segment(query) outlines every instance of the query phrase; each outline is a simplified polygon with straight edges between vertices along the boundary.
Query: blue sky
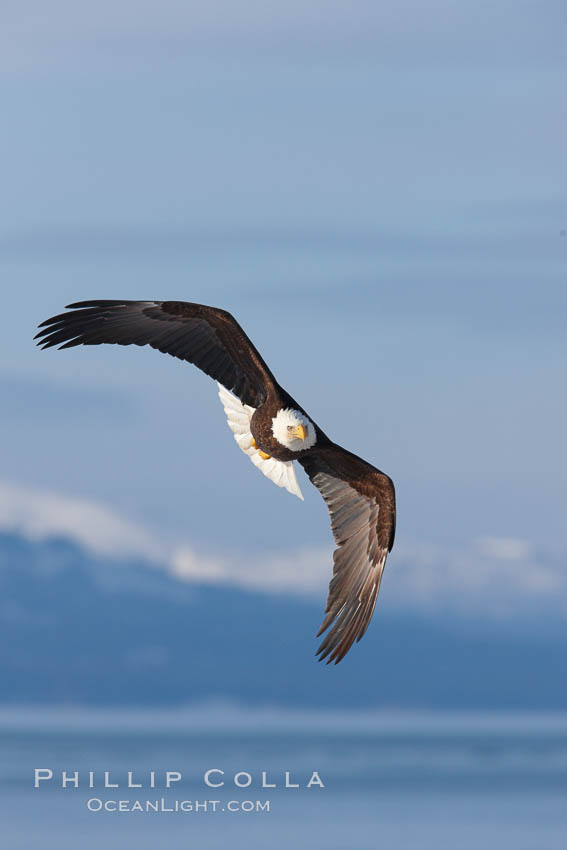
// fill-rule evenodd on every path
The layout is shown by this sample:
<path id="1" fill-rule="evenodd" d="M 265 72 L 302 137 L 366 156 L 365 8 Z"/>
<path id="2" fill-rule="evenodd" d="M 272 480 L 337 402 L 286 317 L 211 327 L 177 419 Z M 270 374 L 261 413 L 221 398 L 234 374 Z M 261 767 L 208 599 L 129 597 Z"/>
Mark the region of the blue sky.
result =
<path id="1" fill-rule="evenodd" d="M 94 9 L 62 1 L 49 4 L 9 4 L 0 39 L 0 88 L 3 106 L 0 271 L 4 283 L 2 349 L 2 479 L 7 485 L 91 500 L 146 528 L 154 540 L 181 541 L 209 554 L 285 552 L 297 546 L 330 547 L 329 521 L 319 495 L 304 484 L 305 506 L 269 484 L 235 448 L 212 383 L 190 367 L 148 351 L 108 349 L 38 352 L 31 343 L 34 325 L 71 301 L 94 297 L 177 298 L 221 305 L 235 313 L 284 385 L 333 438 L 388 472 L 398 485 L 400 547 L 481 553 L 483 539 L 521 540 L 533 551 L 565 553 L 565 349 L 567 192 L 565 164 L 564 58 L 560 48 L 564 11 L 559 3 L 482 3 L 386 4 L 214 4 L 102 2 Z"/>

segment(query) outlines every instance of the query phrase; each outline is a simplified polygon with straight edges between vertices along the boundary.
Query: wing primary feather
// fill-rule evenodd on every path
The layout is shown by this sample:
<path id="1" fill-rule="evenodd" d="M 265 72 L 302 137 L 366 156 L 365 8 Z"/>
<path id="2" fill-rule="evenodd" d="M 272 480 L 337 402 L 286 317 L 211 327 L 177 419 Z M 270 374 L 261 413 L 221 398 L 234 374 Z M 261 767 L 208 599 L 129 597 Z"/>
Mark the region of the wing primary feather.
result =
<path id="1" fill-rule="evenodd" d="M 108 344 L 150 346 L 157 350 L 193 364 L 235 393 L 244 404 L 257 408 L 266 398 L 270 388 L 276 386 L 275 378 L 251 341 L 231 314 L 224 310 L 190 302 L 162 301 L 104 300 L 105 299 L 74 302 L 67 307 L 67 312 L 58 314 L 40 323 L 36 339 L 40 348 L 50 348 L 57 345 L 62 349 L 82 345 Z"/>
<path id="2" fill-rule="evenodd" d="M 328 507 L 332 531 L 337 547 L 333 555 L 333 571 L 323 620 L 317 634 L 322 640 L 316 652 L 319 660 L 337 664 L 343 659 L 354 643 L 360 641 L 367 629 L 375 607 L 387 553 L 392 546 L 395 523 L 395 492 L 391 480 L 373 466 L 338 446 L 331 444 L 314 450 L 305 458 L 300 460 L 312 482 L 319 490 Z"/>

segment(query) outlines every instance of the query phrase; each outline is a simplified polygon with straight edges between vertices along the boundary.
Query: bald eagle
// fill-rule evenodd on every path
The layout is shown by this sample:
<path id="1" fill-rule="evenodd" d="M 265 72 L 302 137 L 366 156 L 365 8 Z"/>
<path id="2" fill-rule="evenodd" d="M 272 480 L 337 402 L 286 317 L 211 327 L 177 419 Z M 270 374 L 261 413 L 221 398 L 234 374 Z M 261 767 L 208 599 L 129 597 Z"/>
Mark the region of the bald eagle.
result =
<path id="1" fill-rule="evenodd" d="M 66 312 L 43 321 L 36 339 L 42 348 L 103 344 L 146 345 L 195 365 L 217 382 L 221 401 L 236 442 L 260 471 L 276 484 L 303 499 L 295 474 L 294 460 L 299 462 L 327 504 L 336 548 L 333 555 L 334 565 L 324 617 L 317 638 L 327 632 L 316 653 L 321 660 L 338 663 L 366 631 L 374 610 L 387 554 L 392 549 L 395 530 L 395 490 L 390 478 L 367 462 L 332 442 L 302 408 L 278 383 L 258 351 L 231 314 L 224 310 L 194 303 L 175 301 L 139 301 L 95 300 L 69 304 Z"/>

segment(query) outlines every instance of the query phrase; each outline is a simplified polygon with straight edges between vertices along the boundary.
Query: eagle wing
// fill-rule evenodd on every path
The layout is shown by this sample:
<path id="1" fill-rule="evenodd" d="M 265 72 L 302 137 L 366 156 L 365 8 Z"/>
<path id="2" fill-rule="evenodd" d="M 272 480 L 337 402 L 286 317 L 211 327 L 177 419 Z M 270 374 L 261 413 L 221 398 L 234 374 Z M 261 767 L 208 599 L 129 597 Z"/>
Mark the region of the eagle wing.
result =
<path id="1" fill-rule="evenodd" d="M 393 546 L 395 530 L 395 492 L 393 483 L 389 477 L 361 459 L 335 444 L 312 449 L 304 458 L 298 458 L 312 482 L 321 493 L 329 509 L 332 531 L 337 547 L 333 554 L 334 568 L 325 611 L 326 615 L 317 636 L 321 635 L 331 627 L 317 650 L 320 660 L 339 662 L 355 642 L 360 640 L 366 631 L 374 610 L 387 554 Z"/>
<path id="2" fill-rule="evenodd" d="M 174 301 L 141 301 L 98 300 L 80 302 L 68 305 L 68 311 L 46 320 L 38 327 L 43 328 L 36 336 L 42 349 L 57 345 L 61 348 L 105 343 L 125 345 L 147 345 L 193 364 L 238 396 L 244 404 L 257 407 L 266 399 L 268 383 L 275 383 L 275 379 L 255 347 L 231 314 L 224 310 L 188 302 Z"/>

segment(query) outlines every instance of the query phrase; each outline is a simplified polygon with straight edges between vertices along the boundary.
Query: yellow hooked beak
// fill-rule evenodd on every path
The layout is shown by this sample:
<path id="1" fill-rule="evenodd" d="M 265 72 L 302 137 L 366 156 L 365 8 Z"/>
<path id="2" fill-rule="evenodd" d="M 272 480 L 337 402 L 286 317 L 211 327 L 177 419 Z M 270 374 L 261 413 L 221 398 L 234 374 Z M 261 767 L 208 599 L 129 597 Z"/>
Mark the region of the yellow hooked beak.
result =
<path id="1" fill-rule="evenodd" d="M 306 428 L 301 424 L 294 428 L 291 432 L 292 436 L 301 440 L 304 441 L 306 437 Z"/>

